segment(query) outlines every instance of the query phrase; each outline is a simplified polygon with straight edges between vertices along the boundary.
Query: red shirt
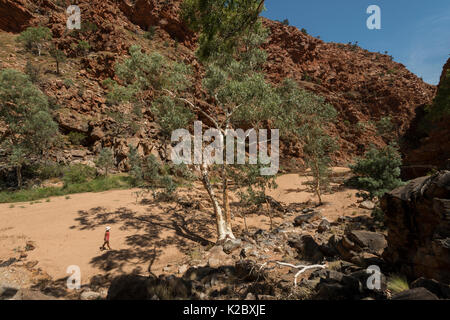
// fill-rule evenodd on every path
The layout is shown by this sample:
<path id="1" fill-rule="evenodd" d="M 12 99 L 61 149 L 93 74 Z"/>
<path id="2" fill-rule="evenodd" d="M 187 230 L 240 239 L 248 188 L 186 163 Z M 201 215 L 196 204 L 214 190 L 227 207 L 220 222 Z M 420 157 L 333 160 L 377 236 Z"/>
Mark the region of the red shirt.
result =
<path id="1" fill-rule="evenodd" d="M 108 231 L 106 231 L 105 234 L 105 241 L 109 241 L 110 236 L 110 232 Z"/>

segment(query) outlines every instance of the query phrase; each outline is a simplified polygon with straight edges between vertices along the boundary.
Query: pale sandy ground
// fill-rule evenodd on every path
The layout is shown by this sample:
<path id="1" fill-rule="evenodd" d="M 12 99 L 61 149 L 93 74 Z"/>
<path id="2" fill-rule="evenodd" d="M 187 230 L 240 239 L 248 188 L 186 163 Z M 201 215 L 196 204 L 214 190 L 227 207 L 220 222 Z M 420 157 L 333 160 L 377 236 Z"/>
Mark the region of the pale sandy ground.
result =
<path id="1" fill-rule="evenodd" d="M 183 263 L 188 257 L 192 257 L 192 251 L 206 241 L 214 241 L 216 236 L 213 216 L 201 187 L 194 188 L 180 193 L 192 200 L 197 200 L 202 204 L 199 210 L 187 209 L 175 204 L 136 204 L 136 190 L 120 190 L 97 193 L 75 194 L 68 199 L 64 197 L 51 198 L 51 202 L 31 203 L 16 203 L 12 209 L 9 204 L 0 204 L 0 262 L 12 257 L 17 250 L 24 247 L 26 240 L 35 241 L 36 249 L 28 252 L 27 261 L 39 261 L 37 266 L 46 272 L 54 279 L 60 279 L 68 276 L 67 267 L 75 264 L 81 268 L 82 284 L 87 284 L 92 276 L 110 272 L 116 274 L 135 271 L 145 275 L 150 271 L 159 275 L 165 266 Z M 277 178 L 278 189 L 270 192 L 271 196 L 284 204 L 316 201 L 315 196 L 306 190 L 304 183 L 309 180 L 294 173 Z M 356 206 L 356 190 L 343 189 L 331 194 L 323 195 L 325 205 L 321 207 L 323 215 L 332 221 L 343 215 L 351 215 L 364 212 Z M 254 215 L 247 217 L 250 229 L 269 229 L 269 220 L 265 215 Z M 102 243 L 105 226 L 111 226 L 111 245 L 113 250 L 106 252 L 99 249 Z M 236 215 L 234 225 L 237 231 L 242 230 L 243 220 Z M 281 217 L 274 222 L 282 222 Z"/>

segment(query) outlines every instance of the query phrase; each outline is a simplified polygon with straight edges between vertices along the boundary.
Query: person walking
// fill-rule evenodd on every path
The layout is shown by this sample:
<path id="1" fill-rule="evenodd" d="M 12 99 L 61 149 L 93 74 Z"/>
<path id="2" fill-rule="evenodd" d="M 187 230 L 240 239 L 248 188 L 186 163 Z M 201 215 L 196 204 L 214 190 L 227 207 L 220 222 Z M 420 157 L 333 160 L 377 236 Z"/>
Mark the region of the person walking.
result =
<path id="1" fill-rule="evenodd" d="M 104 237 L 104 242 L 101 248 L 101 250 L 106 250 L 105 245 L 108 247 L 108 250 L 111 250 L 109 240 L 110 242 L 110 233 L 111 227 L 107 226 L 106 229 Z"/>

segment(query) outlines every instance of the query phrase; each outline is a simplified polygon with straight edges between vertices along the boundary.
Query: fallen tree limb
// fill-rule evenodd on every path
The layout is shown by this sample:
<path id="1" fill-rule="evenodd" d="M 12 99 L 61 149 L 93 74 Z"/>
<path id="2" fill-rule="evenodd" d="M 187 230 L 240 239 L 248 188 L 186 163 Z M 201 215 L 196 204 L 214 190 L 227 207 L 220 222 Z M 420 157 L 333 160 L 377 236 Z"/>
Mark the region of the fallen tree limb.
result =
<path id="1" fill-rule="evenodd" d="M 277 261 L 268 261 L 261 265 L 260 270 L 260 271 L 266 266 L 271 263 L 273 263 L 277 265 L 282 266 L 290 267 L 296 269 L 301 269 L 295 274 L 294 279 L 294 286 L 297 286 L 297 280 L 298 276 L 308 270 L 312 269 L 319 268 L 323 269 L 327 267 L 327 264 L 319 265 L 320 264 L 312 265 L 295 265 L 288 263 Z M 265 269 L 267 270 L 274 269 L 275 267 L 271 268 Z"/>

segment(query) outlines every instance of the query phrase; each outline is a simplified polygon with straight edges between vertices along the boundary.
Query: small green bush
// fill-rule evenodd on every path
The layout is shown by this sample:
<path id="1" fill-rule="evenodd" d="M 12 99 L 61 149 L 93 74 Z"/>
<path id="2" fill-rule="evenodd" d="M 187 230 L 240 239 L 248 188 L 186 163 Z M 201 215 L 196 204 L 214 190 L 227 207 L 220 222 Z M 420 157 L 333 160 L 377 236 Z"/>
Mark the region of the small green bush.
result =
<path id="1" fill-rule="evenodd" d="M 100 192 L 115 189 L 127 189 L 132 186 L 130 177 L 115 175 L 117 176 L 100 177 L 86 182 L 67 185 L 63 188 L 54 187 L 40 188 L 24 189 L 13 192 L 8 191 L 0 192 L 0 203 L 29 202 L 56 196 L 64 196 L 70 194 L 89 192 Z M 50 203 L 50 200 L 46 201 Z"/>
<path id="2" fill-rule="evenodd" d="M 100 152 L 97 159 L 95 163 L 96 163 L 97 167 L 98 167 L 104 170 L 104 175 L 108 175 L 109 170 L 111 170 L 115 165 L 114 156 L 112 150 L 107 148 L 103 148 Z"/>
<path id="3" fill-rule="evenodd" d="M 386 147 L 379 149 L 372 147 L 369 149 L 364 158 L 357 160 L 356 164 L 350 166 L 351 170 L 356 176 L 349 181 L 349 184 L 357 188 L 368 192 L 368 194 L 359 193 L 361 197 L 370 199 L 379 198 L 388 192 L 404 184 L 403 183 L 400 178 L 400 167 L 402 164 L 401 156 L 396 146 L 388 145 Z"/>
<path id="4" fill-rule="evenodd" d="M 407 280 L 404 276 L 398 275 L 394 275 L 390 277 L 389 277 L 387 282 L 387 286 L 389 290 L 390 290 L 392 294 L 396 294 L 410 289 Z"/>
<path id="5" fill-rule="evenodd" d="M 25 75 L 26 73 L 29 77 L 32 83 L 35 84 L 39 83 L 40 79 L 40 75 L 41 71 L 39 66 L 37 66 L 33 65 L 30 61 L 27 61 L 25 68 Z"/>
<path id="6" fill-rule="evenodd" d="M 65 168 L 67 168 L 65 166 L 57 163 L 49 162 L 51 163 L 43 163 L 34 168 L 33 173 L 40 179 L 44 180 L 54 178 L 59 178 L 63 176 Z"/>
<path id="7" fill-rule="evenodd" d="M 17 37 L 16 41 L 22 44 L 26 50 L 33 52 L 35 54 L 37 53 L 40 57 L 44 43 L 52 38 L 52 34 L 50 29 L 46 27 L 29 27 L 24 31 Z"/>
<path id="8" fill-rule="evenodd" d="M 77 145 L 77 146 L 82 144 L 83 140 L 86 139 L 86 135 L 83 133 L 72 131 L 67 135 L 69 140 L 73 145 Z"/>
<path id="9" fill-rule="evenodd" d="M 84 55 L 88 54 L 91 47 L 91 44 L 90 46 L 89 42 L 82 40 L 81 39 L 78 43 L 77 47 L 77 51 Z"/>
<path id="10" fill-rule="evenodd" d="M 98 26 L 94 23 L 90 21 L 82 21 L 81 24 L 81 30 L 79 30 L 83 33 L 96 32 L 98 30 Z"/>
<path id="11" fill-rule="evenodd" d="M 76 164 L 70 166 L 64 170 L 64 174 L 63 179 L 65 187 L 67 187 L 72 184 L 77 184 L 86 182 L 90 179 L 94 178 L 96 174 L 96 169 L 82 164 Z"/>
<path id="12" fill-rule="evenodd" d="M 74 85 L 74 81 L 71 79 L 65 79 L 64 82 L 65 87 L 69 88 L 73 86 Z"/>
<path id="13" fill-rule="evenodd" d="M 154 37 L 156 33 L 156 29 L 155 26 L 151 26 L 148 31 L 144 33 L 144 38 L 148 39 L 149 40 L 153 40 Z"/>

